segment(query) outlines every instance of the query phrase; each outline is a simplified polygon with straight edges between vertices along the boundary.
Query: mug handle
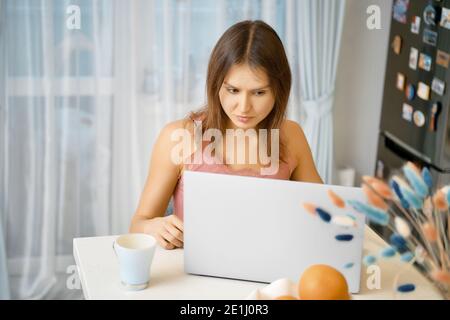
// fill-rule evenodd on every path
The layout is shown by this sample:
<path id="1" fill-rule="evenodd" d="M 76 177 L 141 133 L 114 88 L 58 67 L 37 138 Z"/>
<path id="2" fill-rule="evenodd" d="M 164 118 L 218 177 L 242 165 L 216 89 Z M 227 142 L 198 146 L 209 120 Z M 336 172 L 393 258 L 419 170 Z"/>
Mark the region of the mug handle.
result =
<path id="1" fill-rule="evenodd" d="M 115 239 L 112 244 L 112 248 L 114 253 L 115 254 L 117 259 L 118 259 L 118 257 L 115 247 L 115 241 L 116 243 Z"/>

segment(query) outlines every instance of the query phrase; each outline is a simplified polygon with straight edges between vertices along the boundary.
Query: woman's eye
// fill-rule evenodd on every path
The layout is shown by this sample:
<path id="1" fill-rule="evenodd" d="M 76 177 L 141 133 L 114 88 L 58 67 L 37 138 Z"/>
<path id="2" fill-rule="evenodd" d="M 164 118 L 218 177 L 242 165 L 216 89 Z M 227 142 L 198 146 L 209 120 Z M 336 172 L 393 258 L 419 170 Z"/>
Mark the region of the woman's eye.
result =
<path id="1" fill-rule="evenodd" d="M 238 89 L 231 88 L 227 88 L 227 91 L 232 94 L 236 94 L 240 92 L 239 91 Z M 253 94 L 256 96 L 261 96 L 265 94 L 267 92 L 265 91 L 258 91 Z"/>

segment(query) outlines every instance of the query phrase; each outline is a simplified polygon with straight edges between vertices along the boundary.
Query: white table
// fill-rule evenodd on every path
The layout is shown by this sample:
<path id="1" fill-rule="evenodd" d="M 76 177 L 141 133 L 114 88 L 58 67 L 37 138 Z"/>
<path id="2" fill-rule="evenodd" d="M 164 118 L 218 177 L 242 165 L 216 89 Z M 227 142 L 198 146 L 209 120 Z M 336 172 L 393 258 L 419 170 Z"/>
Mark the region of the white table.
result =
<path id="1" fill-rule="evenodd" d="M 86 299 L 165 299 L 175 300 L 180 299 L 206 300 L 219 299 L 228 300 L 245 299 L 254 289 L 263 288 L 266 284 L 251 282 L 210 277 L 185 274 L 183 268 L 183 249 L 167 250 L 157 247 L 151 269 L 150 286 L 141 291 L 130 292 L 122 289 L 120 283 L 118 262 L 112 248 L 112 244 L 117 236 L 105 236 L 107 237 L 74 238 L 74 256 L 76 261 L 84 295 Z M 353 295 L 353 299 L 393 299 L 393 280 L 398 271 L 406 266 L 396 257 L 386 260 L 379 260 L 376 264 L 380 267 L 381 273 L 380 289 L 368 289 L 367 282 L 374 273 L 363 266 L 361 272 L 361 292 Z M 407 267 L 400 277 L 400 283 L 408 282 L 416 285 L 416 291 L 408 293 L 397 293 L 397 299 L 440 299 L 439 294 L 420 273 L 413 268 Z M 379 249 L 385 246 L 385 242 L 372 230 L 366 226 L 363 255 L 368 253 L 379 252 Z"/>

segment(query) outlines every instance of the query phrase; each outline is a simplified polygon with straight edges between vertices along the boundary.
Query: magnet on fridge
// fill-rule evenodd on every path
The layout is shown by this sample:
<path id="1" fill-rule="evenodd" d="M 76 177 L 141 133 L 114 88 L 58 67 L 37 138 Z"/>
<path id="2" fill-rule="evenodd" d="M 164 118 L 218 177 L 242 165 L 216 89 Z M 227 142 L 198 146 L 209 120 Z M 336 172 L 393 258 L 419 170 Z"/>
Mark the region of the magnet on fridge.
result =
<path id="1" fill-rule="evenodd" d="M 411 122 L 412 120 L 413 111 L 413 107 L 410 105 L 406 103 L 403 104 L 402 113 L 402 118 L 407 121 Z"/>
<path id="2" fill-rule="evenodd" d="M 418 49 L 411 47 L 410 52 L 409 63 L 409 67 L 414 70 L 418 69 L 417 68 L 418 59 L 419 53 Z"/>
<path id="3" fill-rule="evenodd" d="M 416 89 L 414 85 L 410 84 L 408 84 L 405 91 L 406 97 L 409 101 L 410 101 L 414 100 L 416 93 Z"/>
<path id="4" fill-rule="evenodd" d="M 403 91 L 405 89 L 405 85 L 406 79 L 405 75 L 399 72 L 398 74 L 397 72 L 397 78 L 396 85 L 397 89 Z"/>
<path id="5" fill-rule="evenodd" d="M 423 100 L 428 101 L 430 96 L 430 87 L 424 83 L 423 82 L 419 82 L 417 92 L 417 96 L 418 96 Z"/>
<path id="6" fill-rule="evenodd" d="M 448 68 L 450 63 L 450 54 L 440 50 L 438 50 L 437 53 L 436 60 L 436 64 L 437 64 L 445 68 Z"/>
<path id="7" fill-rule="evenodd" d="M 429 29 L 425 29 L 423 35 L 423 42 L 430 45 L 435 46 L 437 45 L 437 40 L 438 36 L 437 32 L 433 31 Z"/>
<path id="8" fill-rule="evenodd" d="M 432 58 L 429 56 L 423 53 L 420 53 L 419 62 L 419 68 L 423 69 L 424 70 L 429 71 L 431 70 L 432 62 Z"/>
<path id="9" fill-rule="evenodd" d="M 409 6 L 409 4 L 410 0 L 395 0 L 394 6 L 393 9 L 393 18 L 397 21 L 401 23 L 407 23 L 407 13 Z"/>
<path id="10" fill-rule="evenodd" d="M 441 20 L 440 21 L 440 26 L 447 29 L 450 29 L 450 9 L 448 8 L 442 8 Z"/>
<path id="11" fill-rule="evenodd" d="M 421 19 L 419 16 L 415 16 L 412 18 L 411 27 L 411 32 L 415 34 L 419 34 L 420 33 L 420 29 Z"/>
<path id="12" fill-rule="evenodd" d="M 436 25 L 439 20 L 440 16 L 439 17 L 440 12 L 440 8 L 439 7 L 435 7 L 431 4 L 424 8 L 423 16 L 424 22 L 428 25 L 432 26 L 436 26 Z"/>
<path id="13" fill-rule="evenodd" d="M 445 89 L 445 82 L 435 77 L 432 82 L 432 91 L 441 96 L 444 95 Z"/>
<path id="14" fill-rule="evenodd" d="M 416 110 L 414 113 L 413 117 L 415 125 L 422 128 L 425 123 L 425 115 L 420 110 Z"/>
<path id="15" fill-rule="evenodd" d="M 439 115 L 441 111 L 441 103 L 439 102 L 434 102 L 431 108 L 430 123 L 429 127 L 429 131 L 433 132 L 437 131 L 437 124 Z"/>
<path id="16" fill-rule="evenodd" d="M 402 38 L 398 35 L 397 34 L 394 38 L 392 43 L 391 46 L 395 54 L 399 55 L 401 53 L 402 45 Z"/>

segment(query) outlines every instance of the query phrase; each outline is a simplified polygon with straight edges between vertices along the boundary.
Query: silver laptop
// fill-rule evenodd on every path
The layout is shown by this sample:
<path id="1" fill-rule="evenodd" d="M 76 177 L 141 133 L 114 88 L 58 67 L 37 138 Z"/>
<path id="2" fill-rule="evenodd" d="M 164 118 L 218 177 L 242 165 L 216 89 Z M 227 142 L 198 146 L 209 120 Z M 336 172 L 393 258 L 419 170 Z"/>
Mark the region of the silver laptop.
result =
<path id="1" fill-rule="evenodd" d="M 314 264 L 327 264 L 339 270 L 346 277 L 351 293 L 359 293 L 362 249 L 364 234 L 365 217 L 348 206 L 344 209 L 336 208 L 328 197 L 327 192 L 330 188 L 345 200 L 351 199 L 366 201 L 361 189 L 281 180 L 198 172 L 184 171 L 184 269 L 186 273 L 269 283 L 281 278 L 289 278 L 296 283 L 305 269 Z M 307 212 L 302 205 L 303 202 L 310 202 L 324 209 L 333 216 L 344 216 L 350 214 L 355 222 L 356 226 L 342 226 Z"/>

